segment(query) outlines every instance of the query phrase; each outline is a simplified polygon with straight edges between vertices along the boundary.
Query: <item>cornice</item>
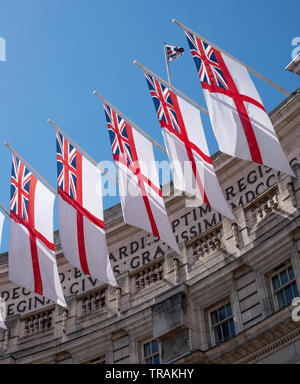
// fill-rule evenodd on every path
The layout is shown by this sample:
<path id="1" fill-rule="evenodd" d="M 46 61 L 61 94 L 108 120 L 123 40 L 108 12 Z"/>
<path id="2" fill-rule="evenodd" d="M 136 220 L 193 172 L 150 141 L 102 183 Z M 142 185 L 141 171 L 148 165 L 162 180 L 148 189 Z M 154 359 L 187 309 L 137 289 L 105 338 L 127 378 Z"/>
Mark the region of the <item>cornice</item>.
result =
<path id="1" fill-rule="evenodd" d="M 273 342 L 253 353 L 245 358 L 235 362 L 235 364 L 252 364 L 257 363 L 263 359 L 267 358 L 270 354 L 272 354 L 286 346 L 299 339 L 300 339 L 300 327 L 294 330 L 293 330 L 287 334 L 277 339 Z"/>

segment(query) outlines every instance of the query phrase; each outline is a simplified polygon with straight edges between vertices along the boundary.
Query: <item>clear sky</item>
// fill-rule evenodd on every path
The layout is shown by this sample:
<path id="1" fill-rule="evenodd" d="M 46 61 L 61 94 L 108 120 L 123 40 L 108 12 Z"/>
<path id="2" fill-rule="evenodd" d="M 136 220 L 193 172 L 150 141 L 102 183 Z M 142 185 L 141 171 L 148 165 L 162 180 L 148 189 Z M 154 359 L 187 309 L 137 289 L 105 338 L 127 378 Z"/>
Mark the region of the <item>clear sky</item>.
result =
<path id="1" fill-rule="evenodd" d="M 110 101 L 160 143 L 162 138 L 155 112 L 142 71 L 132 63 L 135 58 L 165 79 L 166 73 L 162 42 L 185 47 L 186 53 L 170 65 L 174 85 L 205 107 L 201 88 L 183 30 L 171 22 L 174 17 L 291 92 L 299 86 L 299 77 L 286 71 L 285 66 L 291 61 L 292 39 L 300 35 L 299 22 L 300 0 L 285 2 L 281 0 L 252 0 L 248 2 L 237 0 L 217 0 L 213 1 L 185 0 L 0 0 L 0 36 L 6 40 L 7 62 L 0 62 L 0 169 L 1 177 L 0 200 L 7 208 L 9 204 L 11 157 L 9 150 L 1 144 L 7 140 L 39 172 L 55 187 L 56 183 L 56 167 L 55 134 L 46 119 L 51 118 L 94 158 L 98 161 L 112 158 L 102 105 L 92 93 L 94 89 L 98 90 Z M 271 110 L 284 99 L 284 95 L 255 78 L 255 82 L 267 110 Z M 215 152 L 217 147 L 211 133 L 208 118 L 203 116 L 204 124 L 208 134 L 210 151 Z M 9 226 L 6 219 L 1 251 L 6 251 L 8 246 Z M 106 208 L 118 202 L 118 198 L 105 197 L 104 204 Z M 155 151 L 158 159 L 166 158 L 159 151 Z M 55 228 L 57 228 L 57 215 L 55 211 Z"/>

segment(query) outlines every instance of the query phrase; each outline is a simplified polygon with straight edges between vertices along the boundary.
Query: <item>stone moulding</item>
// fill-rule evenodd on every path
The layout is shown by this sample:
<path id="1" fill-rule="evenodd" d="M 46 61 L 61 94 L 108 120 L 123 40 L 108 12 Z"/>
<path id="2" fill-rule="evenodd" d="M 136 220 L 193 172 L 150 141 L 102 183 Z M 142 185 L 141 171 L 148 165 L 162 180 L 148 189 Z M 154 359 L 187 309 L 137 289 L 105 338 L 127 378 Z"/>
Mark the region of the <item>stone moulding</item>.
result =
<path id="1" fill-rule="evenodd" d="M 286 346 L 290 344 L 296 340 L 300 339 L 300 327 L 296 329 L 281 337 L 273 342 L 253 353 L 247 357 L 236 362 L 235 364 L 251 364 L 256 363 L 265 358 L 269 356 L 270 354 L 280 350 L 283 346 Z"/>

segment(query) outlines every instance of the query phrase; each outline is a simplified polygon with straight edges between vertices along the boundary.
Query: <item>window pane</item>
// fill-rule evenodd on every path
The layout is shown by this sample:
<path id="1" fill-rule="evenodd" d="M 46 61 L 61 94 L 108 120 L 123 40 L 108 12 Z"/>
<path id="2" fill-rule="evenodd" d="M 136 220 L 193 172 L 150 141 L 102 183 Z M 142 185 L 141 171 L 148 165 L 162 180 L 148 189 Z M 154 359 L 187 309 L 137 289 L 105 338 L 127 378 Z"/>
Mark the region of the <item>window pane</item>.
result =
<path id="1" fill-rule="evenodd" d="M 273 289 L 276 290 L 280 288 L 280 283 L 278 275 L 274 276 L 272 279 Z"/>
<path id="2" fill-rule="evenodd" d="M 295 297 L 299 297 L 299 293 L 298 288 L 296 283 L 293 283 L 292 285 L 294 296 Z"/>
<path id="3" fill-rule="evenodd" d="M 150 343 L 146 343 L 145 345 L 144 343 L 144 356 L 146 357 L 150 355 L 151 354 L 150 347 Z"/>
<path id="4" fill-rule="evenodd" d="M 157 356 L 154 356 L 154 362 L 152 363 L 156 364 L 160 364 L 160 360 L 159 355 L 155 355 Z"/>
<path id="5" fill-rule="evenodd" d="M 219 322 L 218 321 L 217 311 L 213 311 L 211 314 L 211 320 L 213 325 Z"/>
<path id="6" fill-rule="evenodd" d="M 295 279 L 295 277 L 292 266 L 291 265 L 288 269 L 288 272 L 290 280 L 291 281 Z"/>
<path id="7" fill-rule="evenodd" d="M 152 364 L 152 358 L 149 358 L 145 360 L 146 364 Z"/>
<path id="8" fill-rule="evenodd" d="M 214 328 L 214 332 L 215 340 L 216 344 L 217 344 L 223 341 L 222 339 L 221 326 L 218 326 Z"/>
<path id="9" fill-rule="evenodd" d="M 231 335 L 231 336 L 235 336 L 235 331 L 234 322 L 232 318 L 229 322 L 230 329 Z"/>
<path id="10" fill-rule="evenodd" d="M 285 298 L 283 292 L 284 291 L 279 291 L 277 294 L 279 308 L 282 309 L 286 304 Z"/>
<path id="11" fill-rule="evenodd" d="M 287 273 L 287 271 L 285 270 L 281 272 L 280 275 L 281 285 L 284 285 L 288 283 L 289 281 Z"/>
<path id="12" fill-rule="evenodd" d="M 225 306 L 222 307 L 218 309 L 219 321 L 225 320 L 226 318 L 226 313 Z"/>
<path id="13" fill-rule="evenodd" d="M 152 341 L 152 354 L 156 353 L 156 351 L 157 353 L 159 349 L 158 348 L 158 342 L 159 341 L 156 340 Z"/>
<path id="14" fill-rule="evenodd" d="M 225 340 L 229 338 L 230 337 L 229 324 L 230 323 L 226 322 L 222 324 L 223 337 Z"/>
<path id="15" fill-rule="evenodd" d="M 289 286 L 284 289 L 286 298 L 287 304 L 290 304 L 292 302 L 293 296 L 292 286 L 291 285 Z"/>
<path id="16" fill-rule="evenodd" d="M 231 304 L 227 304 L 226 306 L 227 312 L 227 317 L 231 317 L 232 315 L 232 313 Z"/>

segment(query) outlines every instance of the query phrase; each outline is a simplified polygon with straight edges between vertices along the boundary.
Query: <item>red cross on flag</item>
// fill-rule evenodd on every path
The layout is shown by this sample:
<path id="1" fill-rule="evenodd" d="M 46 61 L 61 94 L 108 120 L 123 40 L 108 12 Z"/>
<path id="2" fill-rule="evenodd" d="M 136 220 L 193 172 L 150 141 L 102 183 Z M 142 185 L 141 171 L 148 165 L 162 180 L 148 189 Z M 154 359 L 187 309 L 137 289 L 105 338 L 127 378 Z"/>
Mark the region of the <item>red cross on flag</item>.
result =
<path id="1" fill-rule="evenodd" d="M 204 93 L 213 129 L 221 151 L 232 156 L 266 165 L 294 176 L 293 172 L 282 149 L 273 126 L 247 70 L 244 66 L 213 47 L 189 31 L 185 30 L 186 35 Z"/>
<path id="2" fill-rule="evenodd" d="M 148 73 L 145 72 L 146 79 L 157 113 L 171 165 L 173 176 L 174 187 L 179 190 L 196 196 L 199 200 L 211 206 L 230 219 L 235 219 L 224 197 L 214 170 L 208 149 L 199 111 L 169 89 Z"/>
<path id="3" fill-rule="evenodd" d="M 58 192 L 59 232 L 63 253 L 66 259 L 73 265 L 85 273 L 99 279 L 101 282 L 116 286 L 117 284 L 110 264 L 105 235 L 104 226 L 102 200 L 101 177 L 101 171 L 80 153 L 60 132 L 56 131 Z"/>
<path id="4" fill-rule="evenodd" d="M 66 305 L 59 277 L 54 250 L 53 237 L 53 210 L 55 195 L 39 181 L 23 163 L 13 154 L 13 159 L 11 181 L 10 226 L 9 261 L 9 279 L 13 282 L 50 299 L 62 306 Z"/>
<path id="5" fill-rule="evenodd" d="M 164 203 L 161 190 L 156 166 L 154 156 L 152 143 L 142 135 L 120 116 L 108 105 L 104 102 L 104 109 L 110 138 L 111 142 L 113 155 L 118 171 L 121 203 L 124 219 L 126 223 L 139 227 L 151 233 L 162 240 L 174 250 L 180 253 L 177 243 L 171 229 Z"/>

